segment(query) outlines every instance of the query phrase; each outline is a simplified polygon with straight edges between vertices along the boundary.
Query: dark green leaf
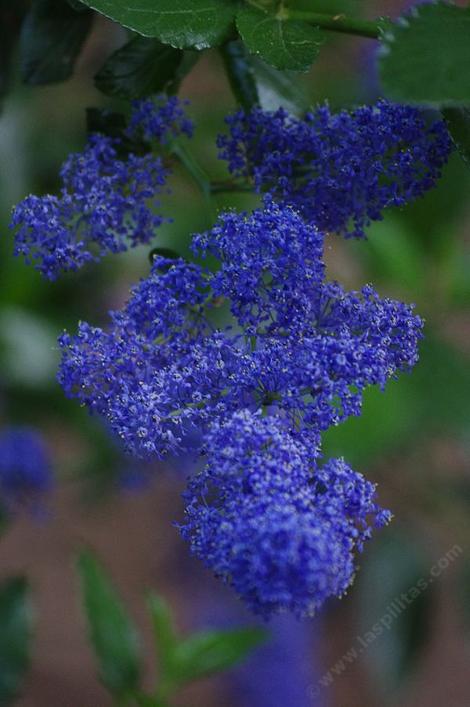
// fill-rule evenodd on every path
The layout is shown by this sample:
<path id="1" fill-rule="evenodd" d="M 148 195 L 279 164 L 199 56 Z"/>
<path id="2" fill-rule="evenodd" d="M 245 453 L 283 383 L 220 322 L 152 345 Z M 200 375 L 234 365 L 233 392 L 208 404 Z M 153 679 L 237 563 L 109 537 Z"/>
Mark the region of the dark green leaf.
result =
<path id="1" fill-rule="evenodd" d="M 396 100 L 442 106 L 470 103 L 470 8 L 462 8 L 443 2 L 419 5 L 386 31 L 383 40 L 383 50 L 380 62 L 380 72 L 383 85 L 388 95 Z"/>
<path id="2" fill-rule="evenodd" d="M 21 73 L 24 82 L 30 85 L 40 85 L 65 80 L 71 76 L 75 62 L 91 26 L 93 13 L 86 11 L 77 12 L 63 0 L 35 0 L 22 28 L 20 44 L 20 53 Z"/>
<path id="3" fill-rule="evenodd" d="M 83 12 L 88 10 L 88 8 L 80 1 L 82 0 L 66 0 L 71 7 L 75 10 L 79 12 Z"/>
<path id="4" fill-rule="evenodd" d="M 308 97 L 299 85 L 299 83 L 291 72 L 279 71 L 262 61 L 256 57 L 252 57 L 252 61 L 255 74 L 256 83 L 260 101 L 260 105 L 266 110 L 275 110 L 281 106 L 297 116 L 305 112 L 309 105 Z"/>
<path id="5" fill-rule="evenodd" d="M 359 582 L 360 610 L 358 614 L 358 647 L 384 693 L 389 695 L 391 691 L 398 689 L 415 668 L 428 639 L 433 616 L 433 578 L 429 575 L 433 563 L 427 559 L 419 546 L 410 542 L 410 533 L 386 529 L 365 555 L 366 561 L 361 570 Z"/>
<path id="6" fill-rule="evenodd" d="M 115 52 L 107 61 L 95 77 L 95 83 L 98 89 L 109 95 L 115 95 L 125 98 L 139 98 L 165 91 L 169 85 L 173 84 L 184 57 L 183 51 L 161 43 L 159 40 L 142 37 L 135 37 L 123 47 Z"/>
<path id="7" fill-rule="evenodd" d="M 145 36 L 156 37 L 164 43 L 177 48 L 193 48 L 199 50 L 220 44 L 227 38 L 235 15 L 236 7 L 235 0 L 140 0 L 137 4 L 131 0 L 84 0 L 85 4 L 127 27 Z"/>
<path id="8" fill-rule="evenodd" d="M 86 109 L 87 132 L 90 133 L 98 132 L 113 137 L 121 137 L 123 132 L 126 128 L 127 123 L 126 118 L 123 114 L 103 109 L 92 107 Z"/>
<path id="9" fill-rule="evenodd" d="M 190 72 L 201 56 L 199 52 L 191 50 L 184 50 L 182 58 L 176 70 L 172 79 L 167 84 L 165 88 L 165 92 L 170 95 L 178 92 L 182 82 Z"/>
<path id="10" fill-rule="evenodd" d="M 15 2 L 5 1 L 1 3 L 0 12 L 0 98 L 5 95 L 9 86 L 13 52 L 17 42 L 22 19 L 27 9 L 27 5 L 26 0 L 18 0 Z"/>
<path id="11" fill-rule="evenodd" d="M 27 580 L 21 576 L 5 580 L 0 586 L 0 704 L 5 707 L 13 701 L 20 689 L 30 662 L 30 647 L 32 631 L 32 613 Z"/>
<path id="12" fill-rule="evenodd" d="M 173 682 L 177 684 L 187 683 L 215 672 L 219 672 L 227 669 L 244 659 L 249 652 L 261 644 L 266 638 L 266 632 L 256 628 L 245 628 L 221 632 L 217 631 L 210 631 L 197 633 L 180 643 L 176 648 Z"/>
<path id="13" fill-rule="evenodd" d="M 240 105 L 247 111 L 254 105 L 259 103 L 259 98 L 253 65 L 251 57 L 249 57 L 242 42 L 238 41 L 233 41 L 225 45 L 221 50 L 223 60 L 229 82 L 235 97 Z"/>
<path id="14" fill-rule="evenodd" d="M 84 606 L 87 617 L 92 644 L 100 666 L 100 677 L 107 688 L 113 693 L 119 696 L 128 695 L 138 688 L 140 677 L 140 659 L 137 633 L 107 574 L 92 553 L 85 551 L 79 557 L 78 566 L 81 582 Z"/>
<path id="15" fill-rule="evenodd" d="M 470 166 L 470 108 L 463 107 L 459 108 L 447 108 L 443 110 L 443 114 L 453 141 L 457 148 L 463 160 Z"/>
<path id="16" fill-rule="evenodd" d="M 246 4 L 241 6 L 236 19 L 238 30 L 249 51 L 254 54 L 258 55 L 269 64 L 280 70 L 307 71 L 317 56 L 323 40 L 321 30 L 305 22 L 285 20 L 264 9 Z"/>

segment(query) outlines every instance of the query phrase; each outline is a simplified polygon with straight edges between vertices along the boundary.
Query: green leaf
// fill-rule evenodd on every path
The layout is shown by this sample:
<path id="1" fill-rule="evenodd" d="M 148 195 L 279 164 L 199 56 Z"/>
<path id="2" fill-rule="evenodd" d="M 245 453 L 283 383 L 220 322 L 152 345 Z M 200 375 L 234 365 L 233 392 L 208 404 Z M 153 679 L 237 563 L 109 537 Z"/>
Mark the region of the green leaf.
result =
<path id="1" fill-rule="evenodd" d="M 78 569 L 81 581 L 83 601 L 89 627 L 91 641 L 100 666 L 100 677 L 107 688 L 118 696 L 127 696 L 138 688 L 140 677 L 140 658 L 137 632 L 105 571 L 92 553 L 84 550 L 79 556 Z"/>
<path id="2" fill-rule="evenodd" d="M 441 106 L 470 103 L 470 8 L 462 8 L 442 2 L 420 5 L 403 17 L 384 34 L 382 55 L 379 64 L 382 83 L 389 97 L 395 100 Z"/>
<path id="3" fill-rule="evenodd" d="M 250 52 L 259 56 L 269 64 L 280 70 L 307 71 L 317 56 L 323 40 L 321 30 L 303 21 L 286 20 L 274 14 L 263 8 L 246 4 L 241 6 L 236 19 L 237 27 L 242 38 Z"/>
<path id="4" fill-rule="evenodd" d="M 131 0 L 84 0 L 85 4 L 121 24 L 145 36 L 158 38 L 164 43 L 180 49 L 185 48 L 203 49 L 220 44 L 227 38 L 235 16 L 236 4 L 234 0 L 139 0 L 138 4 Z"/>
<path id="5" fill-rule="evenodd" d="M 470 108 L 462 107 L 460 108 L 457 107 L 453 108 L 447 108 L 442 111 L 453 141 L 462 158 L 466 164 L 470 166 Z"/>
<path id="6" fill-rule="evenodd" d="M 27 580 L 21 576 L 5 580 L 0 586 L 0 704 L 6 707 L 17 695 L 21 687 L 22 682 L 29 667 L 32 630 L 32 611 Z"/>
<path id="7" fill-rule="evenodd" d="M 29 85 L 39 85 L 66 80 L 72 75 L 74 65 L 91 26 L 93 14 L 89 10 L 78 12 L 63 0 L 35 0 L 22 28 L 20 42 L 20 59 L 22 80 Z"/>
<path id="8" fill-rule="evenodd" d="M 251 58 L 247 54 L 243 43 L 239 41 L 233 41 L 225 45 L 221 48 L 221 52 L 228 79 L 234 95 L 238 102 L 245 110 L 249 110 L 253 105 L 259 103 L 259 98 L 253 64 Z"/>
<path id="9" fill-rule="evenodd" d="M 223 671 L 241 661 L 255 648 L 261 644 L 266 638 L 266 632 L 256 628 L 244 628 L 227 631 L 204 631 L 193 635 L 179 644 L 176 649 L 174 671 L 172 677 L 174 684 L 181 684 L 190 682 L 213 673 Z"/>
<path id="10" fill-rule="evenodd" d="M 14 52 L 19 35 L 20 26 L 27 9 L 27 5 L 25 0 L 18 0 L 14 3 L 8 2 L 3 2 L 0 8 L 0 97 L 2 97 L 7 93 L 10 83 L 10 78 L 14 56 Z"/>
<path id="11" fill-rule="evenodd" d="M 86 108 L 86 116 L 87 132 L 92 133 L 96 132 L 113 137 L 121 138 L 127 126 L 127 121 L 124 114 L 94 107 Z"/>
<path id="12" fill-rule="evenodd" d="M 167 603 L 159 596 L 151 594 L 148 601 L 149 610 L 151 615 L 154 639 L 159 659 L 161 676 L 165 678 L 171 674 L 173 668 L 174 658 L 177 642 L 177 638 L 174 631 L 173 622 L 171 611 Z"/>
<path id="13" fill-rule="evenodd" d="M 281 106 L 295 115 L 300 115 L 306 111 L 309 105 L 309 101 L 307 96 L 291 72 L 279 71 L 256 57 L 252 57 L 252 59 L 260 102 L 261 107 L 266 110 L 275 110 Z"/>
<path id="14" fill-rule="evenodd" d="M 95 86 L 104 93 L 132 99 L 167 91 L 169 87 L 174 87 L 175 82 L 180 82 L 184 77 L 181 72 L 185 52 L 163 44 L 158 40 L 138 36 L 111 55 L 104 65 L 95 77 Z M 186 61 L 186 71 L 191 68 Z"/>

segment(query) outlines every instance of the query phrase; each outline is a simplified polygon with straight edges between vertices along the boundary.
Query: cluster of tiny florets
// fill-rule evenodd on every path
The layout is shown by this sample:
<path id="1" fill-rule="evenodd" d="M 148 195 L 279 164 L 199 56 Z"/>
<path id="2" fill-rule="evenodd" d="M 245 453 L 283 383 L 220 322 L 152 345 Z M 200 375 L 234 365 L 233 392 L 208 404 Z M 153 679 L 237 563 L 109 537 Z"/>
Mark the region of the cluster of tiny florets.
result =
<path id="1" fill-rule="evenodd" d="M 299 616 L 309 616 L 330 596 L 344 593 L 354 577 L 354 553 L 369 535 L 372 527 L 388 522 L 388 514 L 376 506 L 374 486 L 348 467 L 342 459 L 333 459 L 320 468 L 318 464 L 318 448 L 312 439 L 308 447 L 291 432 L 282 418 L 271 416 L 262 419 L 259 413 L 244 410 L 236 413 L 222 425 L 215 424 L 205 439 L 207 465 L 192 480 L 186 493 L 186 522 L 182 528 L 183 537 L 187 538 L 194 553 L 219 576 L 231 584 L 252 610 L 266 617 L 275 612 L 290 611 Z"/>
<path id="2" fill-rule="evenodd" d="M 327 282 L 322 258 L 324 235 L 306 223 L 293 208 L 280 206 L 268 198 L 262 208 L 250 213 L 223 213 L 211 231 L 194 237 L 193 246 L 197 252 L 218 257 L 220 269 L 211 271 L 176 260 L 156 259 L 151 275 L 136 287 L 123 311 L 112 313 L 108 331 L 82 324 L 76 336 L 62 335 L 63 358 L 59 378 L 66 392 L 105 417 L 131 454 L 158 457 L 191 451 L 208 462 L 190 481 L 183 534 L 193 551 L 218 575 L 231 584 L 252 609 L 265 616 L 288 609 L 299 615 L 309 615 L 329 596 L 342 594 L 354 578 L 354 558 L 373 526 L 382 524 L 389 517 L 375 505 L 373 487 L 338 459 L 320 466 L 320 432 L 352 415 L 360 414 L 363 391 L 370 384 L 384 385 L 389 378 L 415 364 L 422 323 L 409 306 L 379 297 L 370 285 L 357 292 L 345 292 L 338 283 Z M 222 328 L 213 326 L 210 309 L 223 298 L 230 303 L 234 323 Z"/>
<path id="3" fill-rule="evenodd" d="M 140 137 L 149 142 L 167 143 L 173 138 L 183 135 L 191 138 L 194 130 L 193 122 L 188 117 L 185 110 L 188 101 L 182 102 L 175 95 L 162 101 L 151 99 L 135 100 L 132 104 L 132 112 L 126 133 L 130 138 Z"/>
<path id="4" fill-rule="evenodd" d="M 167 183 L 168 171 L 160 156 L 129 151 L 124 139 L 93 133 L 89 138 L 84 151 L 70 155 L 62 167 L 60 174 L 62 183 L 60 195 L 28 196 L 14 210 L 11 225 L 15 230 L 15 254 L 24 256 L 27 263 L 33 263 L 44 276 L 53 281 L 62 271 L 75 271 L 88 262 L 99 260 L 104 254 L 121 252 L 140 244 L 149 243 L 155 235 L 155 231 L 166 219 L 157 212 L 162 194 L 168 193 Z M 191 123 L 185 116 L 179 101 L 175 98 L 162 105 L 148 99 L 134 103 L 127 132 L 126 139 L 157 141 L 163 144 L 180 133 L 191 134 Z"/>
<path id="5" fill-rule="evenodd" d="M 417 110 L 380 101 L 376 106 L 333 115 L 324 107 L 300 121 L 281 110 L 273 114 L 258 109 L 229 118 L 230 136 L 219 139 L 219 147 L 234 176 L 253 180 L 256 189 L 267 192 L 260 207 L 250 213 L 224 212 L 209 231 L 193 236 L 191 246 L 198 259 L 207 259 L 211 267 L 155 256 L 150 275 L 135 286 L 125 307 L 110 314 L 110 326 L 105 329 L 81 323 L 77 335 L 63 334 L 59 341 L 63 353 L 58 377 L 68 397 L 74 397 L 104 419 L 131 455 L 151 459 L 186 453 L 202 463 L 187 484 L 185 520 L 179 528 L 195 554 L 238 593 L 251 609 L 265 617 L 286 610 L 301 616 L 310 615 L 329 597 L 342 595 L 353 581 L 357 555 L 375 527 L 383 526 L 391 516 L 377 504 L 375 487 L 340 459 L 322 459 L 321 432 L 360 412 L 364 390 L 370 385 L 384 387 L 387 381 L 416 364 L 423 323 L 410 306 L 381 296 L 369 285 L 350 292 L 326 278 L 324 252 L 329 230 L 356 236 L 389 205 L 402 205 L 432 187 L 449 152 L 449 139 L 441 122 L 427 127 Z M 164 107 L 150 100 L 136 104 L 126 137 L 170 143 L 178 135 L 193 132 L 175 98 Z M 72 203 L 86 186 L 72 159 L 64 174 Z M 130 194 L 156 192 L 144 169 Z M 136 242 L 146 240 L 131 231 L 140 220 L 127 217 L 127 232 L 112 236 Z M 213 311 L 223 304 L 228 312 L 224 325 Z M 145 158 L 129 155 L 122 170 Z M 93 224 L 97 207 L 92 207 L 88 218 Z M 69 234 L 64 221 L 55 221 Z"/>
<path id="6" fill-rule="evenodd" d="M 9 427 L 0 431 L 0 511 L 13 512 L 24 508 L 34 511 L 39 507 L 42 499 L 47 492 L 51 490 L 53 483 L 53 479 L 51 461 L 47 447 L 41 435 L 36 431 L 27 427 Z"/>
<path id="7" fill-rule="evenodd" d="M 434 186 L 451 151 L 451 142 L 443 121 L 427 125 L 418 109 L 381 100 L 375 105 L 332 114 L 326 105 L 308 113 L 303 119 L 295 118 L 282 108 L 272 114 L 255 107 L 249 114 L 241 111 L 227 118 L 229 134 L 219 136 L 220 157 L 227 160 L 230 170 L 235 176 L 252 178 L 257 191 L 270 191 L 282 202 L 293 205 L 310 222 L 324 231 L 359 237 L 364 236 L 364 229 L 372 221 L 380 219 L 387 206 L 401 206 L 418 197 Z"/>

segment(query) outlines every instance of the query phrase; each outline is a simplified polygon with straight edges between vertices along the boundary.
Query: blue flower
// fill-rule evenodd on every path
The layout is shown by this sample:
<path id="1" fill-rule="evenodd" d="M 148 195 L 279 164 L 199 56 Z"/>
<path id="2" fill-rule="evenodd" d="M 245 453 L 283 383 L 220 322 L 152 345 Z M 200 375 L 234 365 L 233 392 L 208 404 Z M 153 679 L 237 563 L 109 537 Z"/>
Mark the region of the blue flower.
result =
<path id="1" fill-rule="evenodd" d="M 214 274 L 180 261 L 157 260 L 149 278 L 140 282 L 123 311 L 112 313 L 108 332 L 82 322 L 76 338 L 65 334 L 59 342 L 64 352 L 59 377 L 67 394 L 88 405 L 91 411 L 103 415 L 131 454 L 161 456 L 186 449 L 186 434 L 196 430 L 202 437 L 215 421 L 223 420 L 241 408 L 256 410 L 265 406 L 288 420 L 291 428 L 317 432 L 360 412 L 363 392 L 371 383 L 383 387 L 389 378 L 415 365 L 422 323 L 409 306 L 380 297 L 369 285 L 360 292 L 347 293 L 336 283 L 325 282 L 322 258 L 323 236 L 314 228 L 308 227 L 290 206 L 281 208 L 269 199 L 264 208 L 249 214 L 224 214 L 211 232 L 195 237 L 193 246 L 219 256 L 221 267 Z M 211 321 L 211 308 L 222 296 L 229 298 L 236 325 L 216 329 Z"/>
<path id="2" fill-rule="evenodd" d="M 182 101 L 176 96 L 157 99 L 150 98 L 132 101 L 132 112 L 127 134 L 131 138 L 140 137 L 149 142 L 168 143 L 171 139 L 183 134 L 191 139 L 194 129 L 192 121 L 187 117 L 184 109 L 189 101 Z"/>
<path id="3" fill-rule="evenodd" d="M 33 510 L 37 507 L 44 495 L 51 490 L 53 483 L 52 469 L 49 453 L 41 435 L 36 430 L 26 427 L 9 427 L 0 431 L 0 506 L 7 511 L 14 511 L 24 507 Z"/>
<path id="4" fill-rule="evenodd" d="M 15 230 L 15 255 L 23 255 L 27 263 L 35 263 L 36 268 L 47 278 L 53 280 L 63 271 L 74 271 L 89 262 L 98 260 L 107 253 L 118 253 L 152 240 L 156 229 L 166 220 L 155 211 L 160 205 L 160 196 L 168 192 L 166 185 L 168 171 L 160 157 L 149 153 L 143 155 L 130 153 L 123 156 L 123 140 L 93 133 L 89 138 L 83 152 L 69 155 L 61 170 L 62 187 L 60 195 L 28 196 L 14 209 L 11 225 Z M 180 104 L 173 98 L 164 106 L 151 101 L 135 102 L 127 133 L 165 142 L 170 134 L 175 135 L 179 132 L 190 133 L 189 122 L 185 118 Z"/>
<path id="5" fill-rule="evenodd" d="M 220 157 L 228 162 L 229 170 L 236 176 L 251 177 L 257 191 L 270 191 L 280 201 L 294 206 L 308 221 L 324 231 L 359 237 L 364 236 L 364 229 L 372 221 L 381 219 L 384 209 L 389 206 L 401 206 L 418 197 L 434 186 L 451 151 L 451 143 L 445 124 L 441 121 L 427 125 L 418 109 L 381 100 L 377 104 L 332 114 L 326 105 L 298 120 L 281 108 L 273 114 L 256 107 L 248 114 L 241 111 L 227 118 L 229 135 L 219 136 Z"/>
<path id="6" fill-rule="evenodd" d="M 375 487 L 340 460 L 332 460 L 318 468 L 318 439 L 310 438 L 308 446 L 291 434 L 283 421 L 275 417 L 264 417 L 242 409 L 223 424 L 215 424 L 205 440 L 206 467 L 192 478 L 186 493 L 186 521 L 181 527 L 182 536 L 189 541 L 192 551 L 218 576 L 231 585 L 252 610 L 266 618 L 283 611 L 290 611 L 301 617 L 312 615 L 329 597 L 342 595 L 352 583 L 355 570 L 355 553 L 361 550 L 373 527 L 389 522 L 389 513 L 378 506 L 375 499 Z"/>

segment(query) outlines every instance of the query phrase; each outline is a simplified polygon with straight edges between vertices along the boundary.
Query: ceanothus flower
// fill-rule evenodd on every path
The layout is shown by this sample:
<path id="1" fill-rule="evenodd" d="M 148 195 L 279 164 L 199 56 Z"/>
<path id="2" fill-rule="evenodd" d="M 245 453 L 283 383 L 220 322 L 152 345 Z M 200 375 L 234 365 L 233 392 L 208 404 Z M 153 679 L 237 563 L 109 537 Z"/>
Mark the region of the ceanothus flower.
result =
<path id="1" fill-rule="evenodd" d="M 15 255 L 23 254 L 27 263 L 35 263 L 36 268 L 47 278 L 53 280 L 63 271 L 74 271 L 89 262 L 98 260 L 107 253 L 118 253 L 152 240 L 156 230 L 165 220 L 157 211 L 161 195 L 168 192 L 166 185 L 168 171 L 160 157 L 151 153 L 141 154 L 125 151 L 123 140 L 96 133 L 90 136 L 83 152 L 71 154 L 61 168 L 62 185 L 60 195 L 28 196 L 14 209 L 11 225 L 15 230 Z M 179 132 L 190 133 L 189 124 L 177 99 L 170 99 L 166 106 L 147 100 L 134 103 L 128 133 L 141 133 L 145 139 L 167 141 L 167 131 L 174 135 Z"/>
<path id="2" fill-rule="evenodd" d="M 176 95 L 168 98 L 160 99 L 147 98 L 140 100 L 133 100 L 132 105 L 133 109 L 126 134 L 132 138 L 141 137 L 148 142 L 157 141 L 164 144 L 181 134 L 191 138 L 195 127 L 192 122 L 187 116 L 184 109 L 189 101 L 181 101 Z"/>
<path id="3" fill-rule="evenodd" d="M 316 229 L 307 226 L 291 207 L 281 208 L 269 199 L 262 210 L 247 214 L 223 214 L 211 233 L 194 237 L 195 248 L 204 247 L 221 259 L 221 268 L 213 274 L 179 260 L 157 260 L 149 278 L 140 282 L 123 311 L 112 313 L 108 332 L 82 322 L 77 336 L 64 335 L 59 342 L 63 350 L 59 379 L 67 394 L 86 404 L 91 411 L 103 415 L 131 453 L 161 456 L 186 449 L 184 439 L 188 432 L 196 430 L 203 436 L 216 419 L 223 420 L 241 408 L 271 407 L 288 419 L 292 429 L 300 426 L 317 432 L 360 412 L 364 388 L 373 383 L 383 387 L 388 379 L 415 365 L 422 323 L 409 306 L 380 297 L 369 285 L 360 292 L 345 293 L 339 284 L 324 282 L 324 266 L 321 258 L 323 238 Z M 209 316 L 210 304 L 227 296 L 236 319 L 236 327 L 214 328 Z M 239 255 L 229 245 L 237 242 Z"/>
<path id="4" fill-rule="evenodd" d="M 178 382 L 174 379 L 175 389 L 168 388 L 166 371 L 178 360 L 182 363 L 194 350 L 194 346 L 208 326 L 202 312 L 202 303 L 205 297 L 203 272 L 199 267 L 181 261 L 156 257 L 150 276 L 133 288 L 130 300 L 121 312 L 111 312 L 111 326 L 108 331 L 82 322 L 75 337 L 65 333 L 58 340 L 64 356 L 57 376 L 68 397 L 76 397 L 93 412 L 103 416 L 112 429 L 121 439 L 126 450 L 137 456 L 150 456 L 161 457 L 179 447 L 184 418 L 197 411 L 198 393 L 194 391 L 194 406 L 187 409 L 180 404 Z"/>
<path id="5" fill-rule="evenodd" d="M 289 207 L 279 207 L 268 195 L 264 200 L 264 208 L 255 210 L 252 214 L 231 212 L 223 213 L 209 232 L 194 236 L 193 249 L 198 254 L 215 256 L 221 267 L 211 279 L 211 286 L 215 295 L 225 297 L 230 301 L 231 311 L 247 335 L 285 331 L 291 332 L 304 327 L 317 303 L 318 289 L 324 278 L 325 270 L 323 261 L 324 235 L 314 226 L 308 225 L 295 210 Z"/>
<path id="6" fill-rule="evenodd" d="M 186 494 L 186 517 L 181 529 L 183 537 L 189 541 L 192 552 L 234 589 L 254 612 L 268 618 L 274 613 L 290 611 L 299 616 L 310 616 L 330 597 L 343 595 L 354 578 L 356 552 L 362 550 L 364 540 L 370 536 L 371 528 L 389 522 L 389 513 L 377 506 L 374 486 L 338 458 L 318 468 L 318 438 L 312 437 L 308 445 L 291 434 L 283 419 L 240 410 L 223 424 L 215 424 L 205 439 L 206 467 L 191 479 Z"/>
<path id="7" fill-rule="evenodd" d="M 306 114 L 303 119 L 295 118 L 282 108 L 273 113 L 255 107 L 248 113 L 240 111 L 226 119 L 230 134 L 219 136 L 220 157 L 228 162 L 229 171 L 237 177 L 251 177 L 257 191 L 270 191 L 277 200 L 295 207 L 305 219 L 323 231 L 358 237 L 364 236 L 364 229 L 372 221 L 381 219 L 384 209 L 389 206 L 402 206 L 422 195 L 434 186 L 451 151 L 451 142 L 445 125 L 441 120 L 428 125 L 418 109 L 381 100 L 377 104 L 332 114 L 326 105 Z"/>
<path id="8" fill-rule="evenodd" d="M 178 259 L 155 258 L 151 273 L 136 286 L 123 310 L 112 312 L 107 330 L 80 323 L 78 334 L 61 336 L 62 360 L 58 377 L 68 397 L 74 397 L 105 420 L 132 455 L 154 458 L 185 453 L 206 459 L 204 467 L 190 479 L 186 496 L 186 517 L 180 531 L 198 557 L 239 594 L 249 607 L 266 618 L 282 610 L 308 617 L 330 597 L 343 595 L 353 581 L 357 556 L 374 528 L 387 523 L 391 515 L 378 506 L 374 486 L 339 458 L 320 463 L 321 432 L 360 412 L 364 390 L 369 385 L 381 386 L 416 363 L 422 322 L 410 306 L 378 295 L 370 285 L 351 293 L 326 278 L 323 256 L 327 230 L 359 235 L 370 220 L 381 217 L 383 207 L 413 199 L 433 184 L 448 152 L 448 139 L 439 123 L 426 129 L 418 111 L 382 102 L 375 107 L 332 116 L 323 108 L 299 122 L 281 111 L 273 115 L 258 110 L 231 119 L 232 135 L 220 143 L 235 173 L 253 176 L 258 189 L 271 191 L 253 213 L 222 213 L 211 231 L 193 236 L 193 252 L 218 264 L 210 270 Z M 132 127 L 147 139 L 162 138 L 163 122 L 146 121 L 147 107 Z M 232 318 L 221 325 L 211 310 L 224 303 Z M 171 141 L 172 130 L 183 130 L 178 118 L 166 138 Z"/>
<path id="9" fill-rule="evenodd" d="M 49 453 L 42 437 L 36 430 L 28 427 L 7 427 L 0 431 L 0 507 L 9 512 L 24 508 L 33 510 L 37 508 L 45 494 L 50 491 L 53 485 L 52 467 Z"/>

